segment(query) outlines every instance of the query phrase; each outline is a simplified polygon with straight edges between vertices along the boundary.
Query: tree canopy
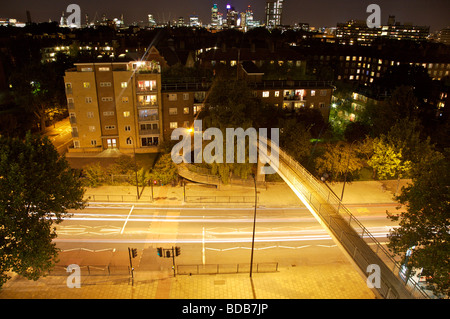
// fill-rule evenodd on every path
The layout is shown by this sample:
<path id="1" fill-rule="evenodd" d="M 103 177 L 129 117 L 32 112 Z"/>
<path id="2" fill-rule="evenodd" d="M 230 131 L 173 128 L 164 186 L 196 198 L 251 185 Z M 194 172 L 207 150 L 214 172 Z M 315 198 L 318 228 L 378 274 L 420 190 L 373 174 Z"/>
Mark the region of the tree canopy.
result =
<path id="1" fill-rule="evenodd" d="M 388 247 L 397 255 L 402 257 L 402 263 L 407 262 L 408 269 L 415 270 L 423 269 L 422 275 L 426 276 L 430 287 L 435 293 L 448 296 L 450 292 L 450 279 L 449 275 L 450 265 L 450 173 L 450 162 L 441 155 L 436 155 L 432 161 L 421 163 L 421 174 L 413 176 L 412 183 L 402 189 L 402 193 L 395 198 L 405 207 L 406 211 L 399 213 L 387 213 L 390 220 L 399 221 L 399 227 L 391 231 Z M 406 253 L 410 249 L 414 249 L 411 255 L 407 260 Z"/>
<path id="2" fill-rule="evenodd" d="M 83 190 L 79 177 L 69 166 L 64 157 L 60 157 L 57 151 L 48 139 L 28 133 L 24 140 L 0 137 L 0 287 L 8 278 L 6 272 L 13 271 L 26 278 L 36 280 L 43 275 L 53 266 L 57 259 L 58 250 L 52 241 L 57 235 L 53 225 L 62 222 L 63 218 L 70 216 L 68 209 L 84 209 Z"/>

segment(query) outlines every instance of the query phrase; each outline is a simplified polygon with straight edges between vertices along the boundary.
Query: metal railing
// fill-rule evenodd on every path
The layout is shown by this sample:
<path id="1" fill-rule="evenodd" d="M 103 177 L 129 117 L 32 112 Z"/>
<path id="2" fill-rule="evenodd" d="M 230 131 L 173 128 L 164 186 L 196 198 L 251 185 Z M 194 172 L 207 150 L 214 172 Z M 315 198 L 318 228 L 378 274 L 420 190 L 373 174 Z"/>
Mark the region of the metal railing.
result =
<path id="1" fill-rule="evenodd" d="M 147 202 L 151 202 L 153 201 L 151 196 L 140 196 L 139 200 L 138 201 L 137 195 L 124 195 L 104 194 L 106 195 L 100 194 L 92 194 L 90 195 L 86 195 L 85 197 L 88 201 L 93 202 L 135 202 L 140 201 Z"/>
<path id="2" fill-rule="evenodd" d="M 381 269 L 381 287 L 376 290 L 385 298 L 432 298 L 410 277 L 405 281 L 399 276 L 401 266 L 389 252 L 367 229 L 342 203 L 338 197 L 302 166 L 279 148 L 279 163 L 278 172 L 293 190 L 301 195 L 339 241 L 364 274 L 370 264 L 378 264 Z M 258 141 L 270 145 L 270 140 L 265 140 L 261 135 Z"/>
<path id="3" fill-rule="evenodd" d="M 244 263 L 240 264 L 203 264 L 181 265 L 177 265 L 177 275 L 192 275 L 215 274 L 224 274 L 245 273 L 249 273 L 250 269 L 250 263 Z M 253 263 L 253 271 L 258 273 L 273 272 L 278 272 L 278 265 L 277 261 L 272 263 Z"/>
<path id="4" fill-rule="evenodd" d="M 221 195 L 217 196 L 185 196 L 185 200 L 186 202 L 197 203 L 254 203 L 255 201 L 255 197 L 253 196 L 230 196 Z M 259 197 L 256 198 L 257 202 L 259 202 Z"/>
<path id="5" fill-rule="evenodd" d="M 127 275 L 131 272 L 129 266 L 122 266 L 100 265 L 79 265 L 82 276 L 86 275 L 93 276 L 104 276 L 123 275 Z M 67 276 L 68 274 L 67 269 L 68 265 L 55 265 L 48 273 L 49 276 Z"/>

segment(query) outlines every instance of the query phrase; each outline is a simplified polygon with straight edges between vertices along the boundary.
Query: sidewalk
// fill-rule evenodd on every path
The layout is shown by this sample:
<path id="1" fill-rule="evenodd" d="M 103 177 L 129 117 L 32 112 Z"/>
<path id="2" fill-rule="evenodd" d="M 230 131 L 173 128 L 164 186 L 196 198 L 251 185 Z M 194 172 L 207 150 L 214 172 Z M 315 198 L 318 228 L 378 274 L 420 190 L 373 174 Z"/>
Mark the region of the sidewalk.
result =
<path id="1" fill-rule="evenodd" d="M 170 271 L 136 271 L 133 285 L 129 276 L 85 276 L 81 275 L 81 288 L 68 288 L 66 283 L 68 276 L 49 276 L 41 278 L 37 282 L 27 280 L 17 276 L 6 283 L 0 291 L 0 299 L 372 299 L 376 297 L 356 271 L 347 262 L 334 262 L 327 265 L 302 265 L 295 267 L 285 267 L 274 273 L 254 273 L 251 281 L 248 273 L 207 275 L 178 275 L 174 278 Z"/>
<path id="2" fill-rule="evenodd" d="M 233 205 L 239 207 L 254 207 L 255 187 L 221 185 L 218 190 L 213 186 L 204 186 L 192 183 L 188 183 L 185 188 L 185 195 L 183 186 L 153 186 L 153 202 L 151 186 L 147 186 L 143 189 L 139 186 L 140 199 L 137 200 L 137 190 L 135 186 L 103 186 L 86 189 L 85 198 L 91 197 L 92 202 L 129 202 L 147 204 L 158 206 L 184 206 L 188 205 L 201 206 L 210 206 Z M 360 181 L 345 184 L 343 204 L 392 204 L 396 203 L 393 197 L 396 187 L 396 181 Z M 257 186 L 258 206 L 275 207 L 294 207 L 301 205 L 301 201 L 285 183 L 267 183 L 265 187 Z M 329 186 L 337 196 L 341 197 L 343 183 L 336 183 Z M 399 189 L 407 184 L 408 180 L 401 180 Z"/>

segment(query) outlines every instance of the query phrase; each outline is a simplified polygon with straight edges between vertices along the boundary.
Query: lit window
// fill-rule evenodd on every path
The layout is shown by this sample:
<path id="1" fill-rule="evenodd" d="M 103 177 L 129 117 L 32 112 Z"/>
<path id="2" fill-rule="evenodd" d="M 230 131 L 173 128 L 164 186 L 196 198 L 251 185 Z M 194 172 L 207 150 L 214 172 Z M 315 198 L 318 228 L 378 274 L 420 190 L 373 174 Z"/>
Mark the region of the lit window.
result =
<path id="1" fill-rule="evenodd" d="M 128 111 L 124 111 L 123 114 L 124 117 L 126 118 L 130 116 L 130 112 Z"/>
<path id="2" fill-rule="evenodd" d="M 312 97 L 315 96 L 315 92 L 316 94 L 315 90 L 311 90 L 311 95 Z"/>
<path id="3" fill-rule="evenodd" d="M 169 115 L 177 115 L 177 108 L 176 107 L 174 108 L 169 108 Z"/>
<path id="4" fill-rule="evenodd" d="M 146 81 L 138 81 L 138 91 L 152 91 L 156 89 L 156 81 L 154 80 L 150 81 L 150 80 Z"/>
<path id="5" fill-rule="evenodd" d="M 129 102 L 129 98 L 127 97 L 122 97 L 122 102 L 124 103 L 128 103 Z"/>
<path id="6" fill-rule="evenodd" d="M 110 71 L 110 68 L 108 67 L 99 67 L 99 69 L 97 70 L 102 71 Z"/>
<path id="7" fill-rule="evenodd" d="M 279 97 L 280 93 L 279 91 L 275 91 L 274 94 L 275 97 Z"/>
<path id="8" fill-rule="evenodd" d="M 127 82 L 121 82 L 121 88 L 127 88 Z"/>
<path id="9" fill-rule="evenodd" d="M 176 129 L 178 127 L 178 123 L 176 122 L 170 122 L 170 128 L 172 129 Z"/>
<path id="10" fill-rule="evenodd" d="M 184 107 L 183 110 L 183 114 L 189 114 L 189 107 Z"/>
<path id="11" fill-rule="evenodd" d="M 262 94 L 263 97 L 265 98 L 269 97 L 270 92 L 268 91 L 264 91 Z"/>
<path id="12" fill-rule="evenodd" d="M 90 88 L 90 82 L 83 82 L 83 87 L 86 88 Z"/>

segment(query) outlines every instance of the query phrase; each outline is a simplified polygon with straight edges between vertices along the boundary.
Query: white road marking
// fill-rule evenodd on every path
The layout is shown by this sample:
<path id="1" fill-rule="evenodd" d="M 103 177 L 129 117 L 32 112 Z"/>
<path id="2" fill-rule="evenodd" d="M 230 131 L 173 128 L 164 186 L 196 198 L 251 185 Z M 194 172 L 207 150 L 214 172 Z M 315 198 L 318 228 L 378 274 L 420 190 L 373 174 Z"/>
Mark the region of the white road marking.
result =
<path id="1" fill-rule="evenodd" d="M 120 234 L 123 234 L 125 227 L 128 221 L 129 217 L 132 212 L 134 208 L 134 204 L 131 208 L 129 213 L 120 232 Z"/>

